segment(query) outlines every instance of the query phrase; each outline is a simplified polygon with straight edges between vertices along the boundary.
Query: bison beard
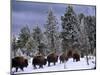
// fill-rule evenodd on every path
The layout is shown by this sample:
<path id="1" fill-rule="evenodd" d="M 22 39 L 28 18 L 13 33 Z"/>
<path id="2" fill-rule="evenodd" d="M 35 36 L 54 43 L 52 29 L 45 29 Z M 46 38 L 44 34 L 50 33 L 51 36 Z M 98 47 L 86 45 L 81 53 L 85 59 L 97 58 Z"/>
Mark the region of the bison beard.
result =
<path id="1" fill-rule="evenodd" d="M 53 54 L 49 54 L 47 57 L 48 65 L 49 67 L 51 62 L 55 64 L 53 65 L 56 65 L 56 63 L 58 60 L 58 55 L 57 57 L 56 53 L 51 53 Z"/>
<path id="2" fill-rule="evenodd" d="M 45 56 L 40 56 L 42 55 L 38 56 L 35 56 L 33 59 L 32 64 L 36 70 L 36 67 L 37 69 L 36 65 L 39 65 L 39 68 L 43 68 L 43 65 L 46 65 L 46 61 L 48 61 L 43 57 Z"/>
<path id="3" fill-rule="evenodd" d="M 23 72 L 23 68 L 28 66 L 28 60 L 23 57 L 16 57 L 12 59 L 12 68 L 15 67 L 16 69 L 16 73 L 18 70 L 19 67 Z"/>

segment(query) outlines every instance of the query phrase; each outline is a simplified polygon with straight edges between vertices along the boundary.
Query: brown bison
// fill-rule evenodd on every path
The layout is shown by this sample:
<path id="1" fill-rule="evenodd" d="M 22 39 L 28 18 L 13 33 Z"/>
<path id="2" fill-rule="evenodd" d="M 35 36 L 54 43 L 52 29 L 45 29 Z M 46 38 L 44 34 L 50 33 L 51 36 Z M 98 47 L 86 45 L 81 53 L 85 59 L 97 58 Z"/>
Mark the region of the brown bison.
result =
<path id="1" fill-rule="evenodd" d="M 51 53 L 47 56 L 48 66 L 50 66 L 50 63 L 54 63 L 55 66 L 56 64 L 56 63 L 58 60 L 58 55 L 54 52 L 52 53 Z"/>
<path id="2" fill-rule="evenodd" d="M 61 55 L 60 54 L 59 60 L 60 58 L 60 64 L 62 62 L 63 64 L 65 60 L 66 62 L 69 58 L 73 58 L 73 61 L 77 61 L 75 62 L 80 61 L 80 55 L 79 51 L 75 50 L 67 50 L 69 51 L 65 52 Z"/>
<path id="3" fill-rule="evenodd" d="M 78 51 L 74 51 L 73 54 L 72 58 L 73 56 L 73 62 L 75 61 L 77 61 L 75 62 L 80 61 L 80 55 Z"/>
<path id="4" fill-rule="evenodd" d="M 62 62 L 63 64 L 65 60 L 66 62 L 68 59 L 68 57 L 66 53 L 62 53 L 59 58 L 60 60 L 60 64 Z"/>
<path id="5" fill-rule="evenodd" d="M 16 69 L 16 73 L 18 70 L 19 67 L 23 72 L 23 68 L 28 66 L 28 60 L 23 57 L 16 57 L 12 59 L 12 68 L 15 67 Z"/>
<path id="6" fill-rule="evenodd" d="M 45 66 L 47 61 L 44 56 L 40 55 L 38 55 L 34 57 L 32 63 L 32 64 L 36 70 L 36 67 L 37 69 L 36 65 L 39 65 L 39 68 L 43 68 L 43 66 L 44 64 Z"/>
<path id="7" fill-rule="evenodd" d="M 60 58 L 60 64 L 62 62 L 63 64 L 65 60 L 66 62 L 70 57 L 71 59 L 73 55 L 73 51 L 71 49 L 67 51 L 66 51 L 60 55 L 59 60 Z"/>
<path id="8" fill-rule="evenodd" d="M 72 58 L 73 54 L 73 50 L 68 50 L 67 52 L 67 56 L 68 58 Z"/>
<path id="9" fill-rule="evenodd" d="M 77 61 L 75 62 L 80 61 L 80 55 L 79 51 L 78 51 L 74 49 L 71 49 L 67 51 L 67 58 L 70 59 L 68 58 L 73 58 L 73 61 Z"/>

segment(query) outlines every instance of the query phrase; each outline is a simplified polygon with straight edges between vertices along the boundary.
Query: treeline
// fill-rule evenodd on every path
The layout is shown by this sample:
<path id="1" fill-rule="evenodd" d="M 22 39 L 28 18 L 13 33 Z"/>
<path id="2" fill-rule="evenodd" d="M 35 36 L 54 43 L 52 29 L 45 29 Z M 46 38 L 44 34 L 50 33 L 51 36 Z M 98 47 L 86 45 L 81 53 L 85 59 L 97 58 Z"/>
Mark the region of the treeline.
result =
<path id="1" fill-rule="evenodd" d="M 34 54 L 37 50 L 38 51 L 43 54 L 46 55 L 50 52 L 55 51 L 59 53 L 64 52 L 67 50 L 72 49 L 74 50 L 75 49 L 80 51 L 82 55 L 94 54 L 95 56 L 96 42 L 96 17 L 94 16 L 87 16 L 83 13 L 77 14 L 74 10 L 72 6 L 68 6 L 63 16 L 61 16 L 61 24 L 60 24 L 59 23 L 56 16 L 54 14 L 52 9 L 51 9 L 48 11 L 46 23 L 45 23 L 43 28 L 46 29 L 43 31 L 38 25 L 35 27 L 30 31 L 29 27 L 27 25 L 20 30 L 19 36 L 17 39 L 13 34 L 11 48 L 12 48 L 12 52 L 14 52 L 14 56 L 16 56 L 16 53 L 19 48 L 24 53 L 28 55 Z M 62 28 L 60 28 L 58 27 L 61 25 Z"/>

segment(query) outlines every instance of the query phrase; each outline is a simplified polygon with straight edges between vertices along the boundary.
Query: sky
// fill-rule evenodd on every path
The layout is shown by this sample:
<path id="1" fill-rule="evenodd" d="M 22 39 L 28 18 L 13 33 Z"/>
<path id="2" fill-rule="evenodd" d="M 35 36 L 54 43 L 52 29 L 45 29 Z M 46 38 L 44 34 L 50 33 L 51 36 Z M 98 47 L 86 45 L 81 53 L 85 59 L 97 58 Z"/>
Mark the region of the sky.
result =
<path id="1" fill-rule="evenodd" d="M 12 1 L 11 6 L 11 31 L 12 29 L 11 33 L 17 37 L 20 32 L 21 28 L 27 25 L 30 29 L 31 30 L 38 25 L 43 31 L 44 29 L 44 24 L 46 23 L 48 12 L 49 9 L 52 8 L 53 12 L 57 19 L 59 23 L 59 29 L 61 29 L 61 16 L 63 16 L 68 5 L 68 4 L 49 3 L 37 2 L 30 2 L 20 1 L 12 0 L 11 3 Z M 76 14 L 83 13 L 87 16 L 88 15 L 95 16 L 95 6 L 83 5 L 72 5 L 74 10 Z"/>

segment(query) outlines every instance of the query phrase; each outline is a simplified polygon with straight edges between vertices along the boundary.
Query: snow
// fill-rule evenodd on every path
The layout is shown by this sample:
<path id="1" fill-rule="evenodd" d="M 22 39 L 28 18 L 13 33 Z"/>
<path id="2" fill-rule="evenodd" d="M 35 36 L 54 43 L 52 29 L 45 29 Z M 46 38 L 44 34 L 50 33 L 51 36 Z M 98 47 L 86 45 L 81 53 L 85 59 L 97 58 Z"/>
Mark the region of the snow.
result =
<path id="1" fill-rule="evenodd" d="M 14 74 L 27 73 L 32 73 L 45 72 L 58 71 L 63 71 L 74 70 L 78 70 L 91 69 L 95 67 L 95 63 L 92 62 L 95 62 L 95 57 L 92 57 L 92 55 L 90 60 L 89 58 L 89 65 L 87 65 L 86 60 L 86 58 L 85 57 L 80 59 L 81 60 L 77 62 L 73 62 L 73 59 L 71 58 L 64 64 L 65 63 L 61 63 L 61 65 L 59 59 L 55 66 L 54 67 L 53 63 L 49 64 L 52 66 L 48 67 L 48 63 L 44 66 L 42 67 L 44 68 L 39 68 L 39 66 L 37 66 L 37 70 L 36 68 L 35 70 L 31 63 L 32 62 L 32 58 L 28 61 L 29 63 L 28 67 L 23 69 L 25 70 L 23 71 L 22 72 L 19 68 L 18 71 L 19 72 L 14 72 Z M 15 68 L 12 68 L 12 72 L 15 71 Z M 65 68 L 64 66 L 65 64 Z"/>

